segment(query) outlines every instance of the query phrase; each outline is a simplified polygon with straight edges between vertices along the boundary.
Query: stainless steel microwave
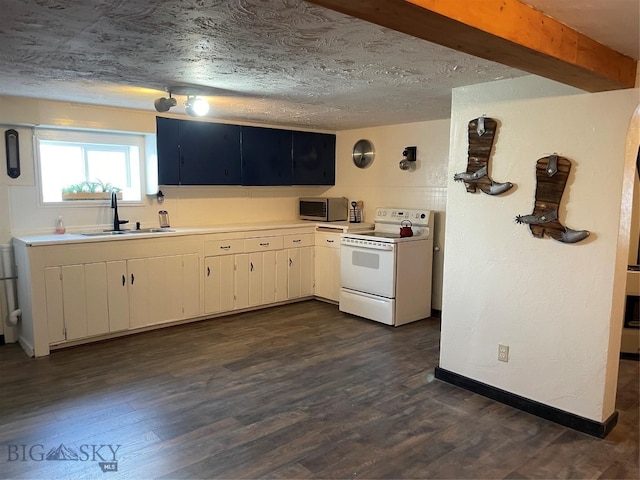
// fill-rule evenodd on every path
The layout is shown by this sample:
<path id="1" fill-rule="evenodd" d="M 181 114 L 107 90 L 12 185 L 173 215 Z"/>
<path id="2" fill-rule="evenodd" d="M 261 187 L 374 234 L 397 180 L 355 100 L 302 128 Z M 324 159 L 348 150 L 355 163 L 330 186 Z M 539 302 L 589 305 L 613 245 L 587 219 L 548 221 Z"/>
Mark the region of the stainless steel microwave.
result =
<path id="1" fill-rule="evenodd" d="M 343 221 L 348 219 L 348 199 L 345 197 L 307 197 L 305 198 L 299 198 L 299 218 L 305 220 L 310 220 L 330 222 L 335 221 Z"/>

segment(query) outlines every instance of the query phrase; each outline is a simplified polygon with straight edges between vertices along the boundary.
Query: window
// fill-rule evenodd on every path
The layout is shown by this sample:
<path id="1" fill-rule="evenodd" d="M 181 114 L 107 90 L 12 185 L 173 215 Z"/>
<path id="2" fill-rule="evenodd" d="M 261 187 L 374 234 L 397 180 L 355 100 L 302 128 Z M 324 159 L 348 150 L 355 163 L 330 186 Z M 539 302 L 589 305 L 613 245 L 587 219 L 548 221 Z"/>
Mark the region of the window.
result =
<path id="1" fill-rule="evenodd" d="M 36 141 L 38 151 L 41 192 L 43 203 L 71 202 L 103 200 L 109 196 L 112 190 L 118 191 L 118 197 L 125 201 L 141 201 L 141 160 L 144 156 L 144 139 L 142 135 L 105 133 L 99 132 L 59 130 L 37 130 Z"/>

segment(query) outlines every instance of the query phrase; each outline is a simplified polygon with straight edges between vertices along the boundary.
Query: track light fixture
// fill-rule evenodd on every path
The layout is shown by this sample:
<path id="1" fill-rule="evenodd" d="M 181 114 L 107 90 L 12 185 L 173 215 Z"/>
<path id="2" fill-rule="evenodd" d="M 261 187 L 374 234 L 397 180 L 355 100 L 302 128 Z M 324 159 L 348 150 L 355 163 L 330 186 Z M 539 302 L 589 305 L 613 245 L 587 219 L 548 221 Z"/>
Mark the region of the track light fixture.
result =
<path id="1" fill-rule="evenodd" d="M 195 96 L 188 96 L 185 105 L 185 110 L 188 115 L 193 116 L 203 116 L 207 114 L 209 110 L 209 106 L 206 100 L 202 98 Z"/>
<path id="2" fill-rule="evenodd" d="M 159 112 L 167 112 L 171 108 L 177 104 L 177 99 L 173 98 L 169 90 L 169 98 L 161 97 L 155 100 L 154 103 L 155 109 Z"/>
<path id="3" fill-rule="evenodd" d="M 187 96 L 187 99 L 184 104 L 186 113 L 191 116 L 203 116 L 207 114 L 209 110 L 208 102 L 203 98 L 187 93 L 178 92 L 179 94 L 183 94 Z M 177 105 L 177 100 L 172 95 L 173 89 L 168 89 L 169 97 L 160 97 L 154 101 L 154 106 L 157 112 L 167 112 L 173 107 Z"/>

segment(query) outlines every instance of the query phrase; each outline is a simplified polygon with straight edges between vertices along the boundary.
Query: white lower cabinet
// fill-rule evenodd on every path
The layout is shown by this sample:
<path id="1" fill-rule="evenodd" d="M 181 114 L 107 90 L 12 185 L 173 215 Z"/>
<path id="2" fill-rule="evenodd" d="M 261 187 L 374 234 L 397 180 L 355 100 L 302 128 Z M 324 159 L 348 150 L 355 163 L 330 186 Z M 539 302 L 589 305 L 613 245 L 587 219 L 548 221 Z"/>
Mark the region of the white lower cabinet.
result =
<path id="1" fill-rule="evenodd" d="M 143 327 L 149 325 L 149 316 L 148 275 L 148 260 L 145 258 L 127 260 L 126 263 L 129 301 L 128 305 L 130 320 L 130 327 L 133 329 Z"/>
<path id="2" fill-rule="evenodd" d="M 265 252 L 256 252 L 249 254 L 249 277 L 248 288 L 249 306 L 257 306 L 276 302 L 280 298 L 286 295 L 286 287 L 282 293 L 278 288 L 283 289 L 282 277 L 286 274 L 286 263 L 282 264 L 285 260 L 284 255 L 278 253 L 281 251 L 269 251 Z M 280 264 L 277 263 L 280 258 Z"/>
<path id="3" fill-rule="evenodd" d="M 30 275 L 19 275 L 18 295 L 23 308 L 22 321 L 31 327 L 23 330 L 21 343 L 28 353 L 37 356 L 48 355 L 51 346 L 103 337 L 108 334 L 141 329 L 172 322 L 267 305 L 314 295 L 314 236 L 310 228 L 295 227 L 283 230 L 277 228 L 259 231 L 261 236 L 250 236 L 252 232 L 238 231 L 225 236 L 216 233 L 152 239 L 124 240 L 58 243 L 35 242 L 14 238 L 14 251 L 19 269 L 23 269 Z"/>
<path id="4" fill-rule="evenodd" d="M 229 239 L 218 239 L 205 241 L 204 278 L 204 314 L 213 314 L 248 307 L 248 275 L 246 271 L 248 264 L 248 259 L 244 253 L 244 240 L 240 238 L 231 238 Z"/>
<path id="5" fill-rule="evenodd" d="M 223 256 L 207 257 L 204 264 L 205 268 L 204 290 L 205 300 L 205 314 L 210 314 L 233 310 L 235 302 L 234 282 L 235 276 L 235 255 L 225 255 Z"/>
<path id="6" fill-rule="evenodd" d="M 288 250 L 279 250 L 275 252 L 276 256 L 275 285 L 275 301 L 280 302 L 285 301 L 289 298 L 288 293 Z"/>
<path id="7" fill-rule="evenodd" d="M 255 306 L 263 304 L 264 278 L 264 271 L 263 252 L 249 253 L 249 273 L 248 292 L 249 306 Z"/>
<path id="8" fill-rule="evenodd" d="M 186 254 L 147 258 L 148 278 L 148 325 L 154 325 L 196 316 L 199 312 L 199 259 L 198 254 Z"/>
<path id="9" fill-rule="evenodd" d="M 265 305 L 300 297 L 313 295 L 313 246 L 313 234 L 259 237 L 245 239 L 242 244 L 235 240 L 222 240 L 211 242 L 207 250 L 213 255 L 205 258 L 204 265 L 205 275 L 204 279 L 205 313 L 210 314 Z"/>
<path id="10" fill-rule="evenodd" d="M 182 308 L 182 290 L 181 279 L 182 261 L 181 256 L 165 256 L 161 257 L 153 257 L 148 259 L 148 298 L 149 324 L 153 325 L 181 318 Z"/>
<path id="11" fill-rule="evenodd" d="M 66 337 L 63 301 L 61 267 L 49 267 L 44 269 L 45 298 L 48 328 L 49 343 L 54 344 L 65 341 Z"/>
<path id="12" fill-rule="evenodd" d="M 85 336 L 93 336 L 107 333 L 110 331 L 109 320 L 108 295 L 108 287 L 106 263 L 103 262 L 99 263 L 93 263 L 84 265 L 85 296 L 86 310 L 82 315 L 86 318 L 87 328 Z"/>
<path id="13" fill-rule="evenodd" d="M 188 254 L 182 256 L 182 299 L 183 305 L 181 318 L 190 318 L 195 317 L 201 314 L 200 309 L 200 267 L 199 269 L 200 258 L 198 254 Z"/>
<path id="14" fill-rule="evenodd" d="M 46 297 L 50 343 L 56 343 L 88 337 L 88 324 L 86 304 L 84 265 L 70 265 L 61 267 L 50 267 L 45 269 L 45 281 Z"/>
<path id="15" fill-rule="evenodd" d="M 125 276 L 126 262 L 101 262 L 45 268 L 45 290 L 49 331 L 49 342 L 53 344 L 129 329 L 128 295 Z"/>
<path id="16" fill-rule="evenodd" d="M 284 257 L 280 252 L 283 247 L 283 236 L 278 236 L 250 238 L 245 240 L 245 250 L 248 256 L 248 306 L 253 307 L 273 303 L 286 294 L 277 289 L 283 287 L 282 277 L 284 268 L 282 264 Z"/>
<path id="17" fill-rule="evenodd" d="M 315 234 L 315 278 L 314 295 L 337 302 L 339 301 L 340 283 L 340 233 L 319 232 Z"/>
<path id="18" fill-rule="evenodd" d="M 130 328 L 130 313 L 129 290 L 127 284 L 127 262 L 123 260 L 106 262 L 107 290 L 107 299 L 109 315 L 109 331 L 112 332 L 126 330 Z"/>
<path id="19" fill-rule="evenodd" d="M 288 284 L 288 298 L 294 298 L 304 297 L 313 295 L 314 269 L 314 256 L 313 247 L 302 247 L 288 250 L 289 265 Z"/>
<path id="20" fill-rule="evenodd" d="M 304 297 L 313 295 L 314 287 L 314 238 L 313 234 L 301 234 L 299 235 L 288 235 L 284 237 L 284 245 L 287 249 L 288 263 L 288 299 Z"/>
<path id="21" fill-rule="evenodd" d="M 199 316 L 199 254 L 180 255 L 72 265 L 45 268 L 45 292 L 50 344 L 54 344 L 186 318 Z"/>
<path id="22" fill-rule="evenodd" d="M 249 254 L 239 254 L 234 257 L 235 267 L 233 280 L 234 290 L 234 309 L 239 309 L 248 308 L 249 304 Z"/>
<path id="23" fill-rule="evenodd" d="M 86 309 L 87 304 L 84 271 L 84 265 L 71 265 L 62 267 L 62 284 L 63 306 L 65 333 L 66 340 L 74 340 L 86 337 L 88 336 L 88 321 Z"/>

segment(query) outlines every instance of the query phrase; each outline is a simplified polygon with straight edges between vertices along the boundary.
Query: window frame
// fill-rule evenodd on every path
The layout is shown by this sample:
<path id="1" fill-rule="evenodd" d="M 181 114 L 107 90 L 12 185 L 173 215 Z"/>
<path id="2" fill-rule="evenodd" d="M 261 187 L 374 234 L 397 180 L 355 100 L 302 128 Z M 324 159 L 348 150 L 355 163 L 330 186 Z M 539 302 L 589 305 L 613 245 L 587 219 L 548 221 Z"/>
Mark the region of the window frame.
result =
<path id="1" fill-rule="evenodd" d="M 139 200 L 119 200 L 119 204 L 128 205 L 144 205 L 146 168 L 146 140 L 144 134 L 132 132 L 118 132 L 99 130 L 89 130 L 43 127 L 34 129 L 33 140 L 33 145 L 35 164 L 35 176 L 39 205 L 43 207 L 95 207 L 104 205 L 104 199 L 86 200 L 62 200 L 53 202 L 44 200 L 42 169 L 40 149 L 40 142 L 61 142 L 85 145 L 101 145 L 119 147 L 138 147 L 138 182 L 132 181 L 132 188 L 137 186 L 139 193 Z M 131 165 L 136 161 L 129 158 L 127 176 L 131 176 Z M 86 162 L 86 157 L 82 160 Z"/>

